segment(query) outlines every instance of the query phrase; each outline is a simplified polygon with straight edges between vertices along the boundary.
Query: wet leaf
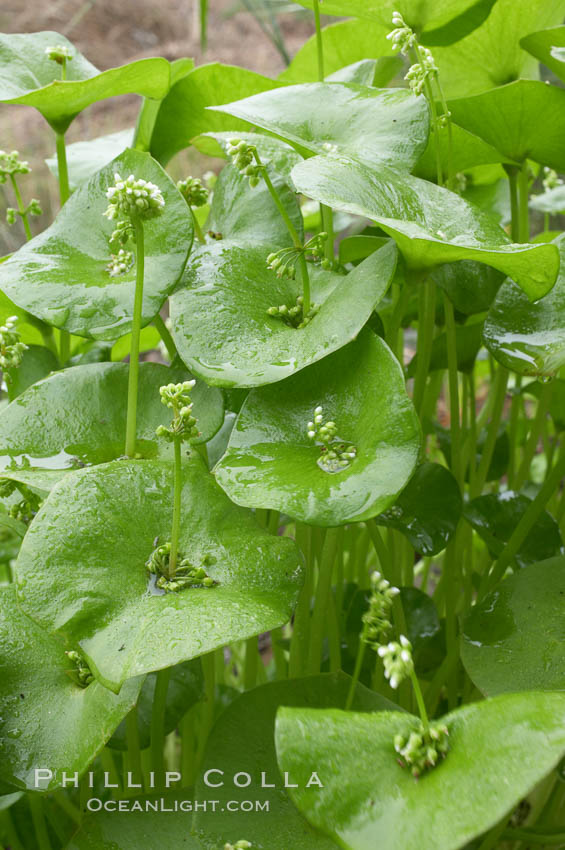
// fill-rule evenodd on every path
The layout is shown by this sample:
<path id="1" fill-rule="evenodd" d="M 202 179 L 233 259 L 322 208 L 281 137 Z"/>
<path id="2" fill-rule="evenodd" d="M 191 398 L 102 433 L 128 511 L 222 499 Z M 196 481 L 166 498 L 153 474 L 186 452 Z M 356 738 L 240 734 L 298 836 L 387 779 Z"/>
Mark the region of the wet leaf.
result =
<path id="1" fill-rule="evenodd" d="M 463 507 L 460 490 L 455 479 L 448 469 L 436 463 L 423 463 L 416 471 L 392 507 L 377 516 L 374 520 L 377 524 L 399 530 L 407 537 L 416 551 L 427 556 L 442 551 L 455 532 Z"/>
<path id="2" fill-rule="evenodd" d="M 565 272 L 561 268 L 556 284 L 550 292 L 539 301 L 532 303 L 512 280 L 508 280 L 502 285 L 486 319 L 483 333 L 486 346 L 496 359 L 512 371 L 531 376 L 554 376 L 565 363 Z M 556 242 L 561 257 L 565 257 L 565 238 L 561 237 Z"/>
<path id="3" fill-rule="evenodd" d="M 35 768 L 49 768 L 54 776 L 38 786 L 43 790 L 60 787 L 64 770 L 69 777 L 76 771 L 83 773 L 123 718 L 134 705 L 142 683 L 141 677 L 127 681 L 118 697 L 96 681 L 82 689 L 72 678 L 73 664 L 65 654 L 65 646 L 59 639 L 49 635 L 23 613 L 16 601 L 14 586 L 0 587 L 0 670 L 2 678 L 2 689 L 0 693 L 0 740 L 2 748 L 2 760 L 0 764 L 0 781 L 22 788 L 35 789 Z"/>
<path id="4" fill-rule="evenodd" d="M 532 32 L 521 39 L 520 46 L 552 71 L 561 81 L 565 81 L 565 26 L 556 26 L 536 32 Z"/>
<path id="5" fill-rule="evenodd" d="M 64 133 L 76 115 L 94 102 L 118 95 L 134 93 L 156 98 L 164 97 L 168 89 L 170 76 L 169 63 L 163 58 L 144 59 L 101 72 L 76 50 L 72 43 L 58 32 L 41 32 L 20 34 L 6 33 L 0 35 L 0 101 L 32 106 L 39 110 L 57 133 Z M 61 45 L 72 51 L 72 60 L 68 61 L 66 69 L 67 80 L 61 81 L 61 66 L 46 55 L 46 48 Z"/>
<path id="6" fill-rule="evenodd" d="M 13 370 L 7 382 L 8 395 L 11 402 L 30 386 L 59 368 L 59 360 L 51 350 L 39 345 L 30 345 L 24 353 L 22 360 L 17 369 Z"/>
<path id="7" fill-rule="evenodd" d="M 518 80 L 482 93 L 449 101 L 449 109 L 455 122 L 481 138 L 509 159 L 520 163 L 530 159 L 561 171 L 565 169 L 565 154 L 561 143 L 565 128 L 565 93 L 563 89 L 533 80 Z"/>
<path id="8" fill-rule="evenodd" d="M 281 708 L 277 715 L 275 738 L 279 765 L 299 787 L 290 790 L 291 797 L 308 820 L 346 848 L 364 850 L 375 847 L 375 835 L 380 850 L 400 850 L 421 845 L 423 835 L 433 835 L 434 850 L 456 850 L 497 823 L 553 769 L 565 751 L 565 695 L 536 692 L 501 696 L 457 709 L 443 719 L 449 730 L 450 749 L 444 762 L 415 781 L 410 772 L 398 764 L 393 745 L 394 735 L 415 728 L 418 719 L 406 714 L 382 712 L 367 715 L 333 710 Z M 304 787 L 314 765 L 326 787 Z M 503 733 L 500 718 L 504 719 Z"/>
<path id="9" fill-rule="evenodd" d="M 426 148 L 429 129 L 429 118 L 425 98 L 416 98 L 410 91 L 403 89 L 376 89 L 351 83 L 309 83 L 285 87 L 255 95 L 213 109 L 226 113 L 268 131 L 290 144 L 305 157 L 326 152 L 354 157 L 368 164 L 389 164 L 398 169 L 411 169 Z"/>
<path id="10" fill-rule="evenodd" d="M 487 311 L 493 302 L 504 278 L 504 274 L 491 267 L 472 261 L 465 260 L 454 263 L 447 263 L 440 266 L 432 272 L 434 282 L 446 292 L 457 311 L 466 315 L 472 315 Z"/>
<path id="11" fill-rule="evenodd" d="M 284 780 L 277 766 L 274 737 L 276 712 L 281 705 L 303 707 L 341 707 L 345 705 L 351 679 L 342 672 L 267 684 L 241 696 L 221 715 L 212 731 L 195 791 L 195 799 L 209 799 L 211 790 L 202 779 L 208 769 L 224 771 L 224 787 L 214 788 L 214 796 L 221 801 L 215 812 L 195 812 L 194 830 L 206 850 L 213 850 L 235 835 L 244 836 L 255 845 L 273 850 L 288 850 L 293 847 L 303 850 L 329 850 L 335 844 L 310 828 L 284 791 Z M 358 684 L 353 705 L 358 712 L 390 711 L 393 706 L 388 700 Z M 268 817 L 258 817 L 256 813 L 228 811 L 225 804 L 230 800 L 250 800 L 269 800 L 271 805 Z M 240 771 L 252 776 L 252 784 L 245 788 L 234 787 L 232 776 Z M 267 783 L 277 785 L 277 791 L 261 787 L 262 773 Z M 209 779 L 216 784 L 222 777 L 213 772 Z"/>
<path id="12" fill-rule="evenodd" d="M 414 409 L 406 394 L 401 368 L 384 342 L 367 330 L 352 344 L 282 383 L 253 390 L 246 399 L 232 432 L 226 453 L 215 469 L 217 480 L 235 502 L 249 506 L 276 509 L 309 524 L 331 526 L 372 517 L 389 507 L 408 480 L 417 462 L 420 443 L 420 428 Z M 335 421 L 338 431 L 335 439 L 356 447 L 356 455 L 347 468 L 331 474 L 320 466 L 321 447 L 308 437 L 308 425 L 318 404 L 323 407 L 325 421 Z"/>
<path id="13" fill-rule="evenodd" d="M 370 218 L 395 240 L 409 267 L 422 271 L 444 263 L 460 260 L 477 260 L 513 277 L 531 299 L 540 298 L 551 289 L 557 276 L 559 265 L 559 253 L 554 245 L 532 245 L 512 244 L 502 229 L 487 214 L 448 190 L 414 177 L 403 175 L 382 165 L 376 170 L 342 157 L 318 156 L 294 166 L 292 177 L 297 190 L 316 200 L 346 212 Z"/>
<path id="14" fill-rule="evenodd" d="M 463 515 L 487 544 L 493 557 L 497 557 L 501 554 L 517 525 L 531 503 L 532 499 L 522 494 L 517 494 L 512 491 L 505 491 L 498 494 L 487 494 L 474 499 L 463 507 Z M 563 551 L 563 542 L 556 520 L 545 510 L 540 516 L 527 536 L 516 556 L 516 562 L 520 567 L 559 554 Z"/>
<path id="15" fill-rule="evenodd" d="M 108 340 L 124 335 L 131 329 L 136 275 L 135 264 L 121 276 L 111 277 L 106 269 L 112 253 L 108 243 L 115 225 L 102 215 L 108 205 L 105 190 L 115 182 L 115 171 L 125 176 L 133 173 L 158 185 L 166 202 L 163 215 L 145 223 L 145 268 L 142 319 L 143 326 L 154 317 L 180 278 L 191 246 L 193 231 L 191 218 L 187 205 L 169 177 L 148 154 L 128 149 L 75 191 L 51 226 L 23 246 L 0 266 L 0 289 L 21 307 L 50 324 L 78 335 Z"/>
<path id="16" fill-rule="evenodd" d="M 319 360 L 346 344 L 357 335 L 388 288 L 396 265 L 396 249 L 391 243 L 373 254 L 346 276 L 324 271 L 310 264 L 311 300 L 320 306 L 319 312 L 305 328 L 297 329 L 266 313 L 271 306 L 292 306 L 302 291 L 301 279 L 278 278 L 267 266 L 266 259 L 270 252 L 291 243 L 283 221 L 264 187 L 253 188 L 230 167 L 222 172 L 214 195 L 209 224 L 211 229 L 222 233 L 222 240 L 211 239 L 192 255 L 183 279 L 183 285 L 171 298 L 172 333 L 180 356 L 191 370 L 212 385 L 250 387 L 278 381 Z M 289 213 L 298 219 L 299 214 L 294 197 L 287 189 L 283 195 Z"/>
<path id="17" fill-rule="evenodd" d="M 204 569 L 218 584 L 210 588 L 189 587 L 177 592 L 151 592 L 145 564 L 157 544 L 170 540 L 172 515 L 173 477 L 172 464 L 158 461 L 118 461 L 68 474 L 52 491 L 29 529 L 18 558 L 17 573 L 20 600 L 25 610 L 46 629 L 80 645 L 96 676 L 108 687 L 118 691 L 126 679 L 185 661 L 229 643 L 280 626 L 289 619 L 301 584 L 301 558 L 295 544 L 287 538 L 273 537 L 258 527 L 252 515 L 232 505 L 207 471 L 198 454 L 184 462 L 179 552 L 197 566 L 210 562 Z"/>
<path id="18" fill-rule="evenodd" d="M 497 588 L 472 608 L 464 623 L 461 651 L 463 663 L 471 679 L 484 694 L 491 696 L 499 693 L 534 690 L 565 691 L 565 654 L 563 650 L 563 608 L 565 597 L 565 558 L 559 557 L 532 564 L 501 582 Z"/>
<path id="19" fill-rule="evenodd" d="M 194 137 L 210 131 L 236 131 L 248 129 L 247 124 L 229 119 L 211 111 L 207 107 L 223 102 L 247 96 L 279 86 L 278 82 L 243 68 L 221 64 L 216 62 L 199 66 L 178 81 L 164 99 L 159 109 L 152 132 L 150 152 L 159 162 L 166 163 L 179 151 L 189 146 Z"/>
<path id="20" fill-rule="evenodd" d="M 38 470 L 71 469 L 89 464 L 104 463 L 124 455 L 127 405 L 128 363 L 96 363 L 62 370 L 36 383 L 0 412 L 0 464 L 5 467 L 14 461 L 30 465 Z M 171 456 L 171 444 L 156 437 L 155 430 L 160 424 L 170 425 L 171 413 L 160 401 L 159 387 L 189 379 L 188 373 L 182 368 L 171 369 L 160 364 L 142 363 L 139 370 L 139 383 L 136 451 L 145 458 L 165 454 Z M 220 391 L 198 381 L 192 392 L 194 411 L 202 435 L 194 442 L 207 442 L 223 423 L 223 402 Z"/>

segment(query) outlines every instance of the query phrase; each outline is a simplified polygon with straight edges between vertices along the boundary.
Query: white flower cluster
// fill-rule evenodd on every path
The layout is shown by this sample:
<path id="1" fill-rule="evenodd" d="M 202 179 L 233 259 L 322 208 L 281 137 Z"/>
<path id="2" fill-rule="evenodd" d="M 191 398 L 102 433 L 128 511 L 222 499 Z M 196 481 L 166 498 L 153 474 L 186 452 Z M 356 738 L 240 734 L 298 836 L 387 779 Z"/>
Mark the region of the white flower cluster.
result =
<path id="1" fill-rule="evenodd" d="M 363 616 L 364 629 L 362 634 L 362 638 L 366 644 L 378 651 L 382 641 L 392 626 L 390 618 L 393 600 L 400 592 L 399 588 L 392 586 L 377 570 L 371 574 L 371 595 L 368 609 Z"/>
<path id="2" fill-rule="evenodd" d="M 6 319 L 4 325 L 0 326 L 0 368 L 4 371 L 16 368 L 20 365 L 24 353 L 28 346 L 21 341 L 19 332 L 15 328 L 18 318 L 17 316 L 13 316 Z"/>
<path id="3" fill-rule="evenodd" d="M 61 65 L 73 59 L 73 51 L 67 46 L 59 44 L 59 45 L 48 46 L 44 51 L 48 59 L 56 62 Z"/>
<path id="4" fill-rule="evenodd" d="M 119 174 L 114 173 L 115 185 L 108 188 L 106 195 L 109 201 L 109 206 L 103 214 L 110 220 L 122 217 L 131 219 L 136 218 L 147 219 L 156 217 L 162 214 L 165 204 L 163 196 L 156 185 L 130 174 L 124 181 Z"/>
<path id="5" fill-rule="evenodd" d="M 395 28 L 385 37 L 391 41 L 391 46 L 393 50 L 398 51 L 404 55 L 407 55 L 409 51 L 417 45 L 417 40 L 416 35 L 412 29 L 408 26 L 399 12 L 395 11 L 392 16 L 392 22 Z"/>
<path id="6" fill-rule="evenodd" d="M 111 277 L 116 277 L 121 275 L 128 271 L 133 266 L 134 260 L 134 256 L 132 252 L 123 248 L 118 250 L 118 254 L 112 254 L 109 262 L 107 266 L 107 271 Z"/>
<path id="7" fill-rule="evenodd" d="M 251 842 L 241 839 L 233 845 L 229 842 L 224 845 L 224 850 L 248 850 L 253 846 Z"/>
<path id="8" fill-rule="evenodd" d="M 405 679 L 411 675 L 414 670 L 414 666 L 412 654 L 412 647 L 410 642 L 404 635 L 400 635 L 399 642 L 393 641 L 379 647 L 377 651 L 383 662 L 385 676 L 389 681 L 391 688 L 396 689 Z"/>
<path id="9" fill-rule="evenodd" d="M 161 424 L 156 430 L 156 435 L 162 437 L 171 442 L 178 438 L 182 441 L 187 441 L 198 437 L 200 433 L 196 425 L 197 420 L 192 414 L 193 405 L 190 394 L 195 384 L 194 379 L 177 384 L 168 384 L 160 388 L 161 401 L 164 405 L 173 410 L 173 419 L 170 429 Z"/>

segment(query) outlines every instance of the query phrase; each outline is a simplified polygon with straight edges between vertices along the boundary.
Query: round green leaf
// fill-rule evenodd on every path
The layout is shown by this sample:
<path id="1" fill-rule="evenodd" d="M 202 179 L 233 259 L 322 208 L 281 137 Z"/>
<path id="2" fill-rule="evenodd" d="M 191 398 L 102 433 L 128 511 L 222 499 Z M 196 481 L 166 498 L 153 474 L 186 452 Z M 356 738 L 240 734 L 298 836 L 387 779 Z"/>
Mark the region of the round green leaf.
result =
<path id="1" fill-rule="evenodd" d="M 446 263 L 433 271 L 432 275 L 434 282 L 446 292 L 457 311 L 466 315 L 472 315 L 487 311 L 491 305 L 504 279 L 504 274 L 491 267 L 472 261 L 463 260 L 455 263 Z"/>
<path id="2" fill-rule="evenodd" d="M 561 81 L 565 81 L 565 26 L 558 26 L 531 33 L 521 39 L 520 46 L 551 70 Z"/>
<path id="3" fill-rule="evenodd" d="M 401 367 L 384 342 L 367 330 L 353 343 L 282 383 L 253 390 L 246 399 L 230 437 L 227 451 L 215 469 L 217 480 L 235 502 L 249 506 L 276 509 L 309 524 L 331 526 L 367 519 L 389 507 L 408 480 L 417 462 L 421 437 L 418 419 L 406 392 Z M 339 439 L 356 446 L 357 453 L 349 468 L 330 474 L 319 466 L 320 449 L 307 435 L 307 425 L 319 404 L 323 406 L 325 419 L 336 421 Z"/>
<path id="4" fill-rule="evenodd" d="M 497 0 L 485 21 L 466 37 L 449 47 L 441 47 L 433 50 L 445 94 L 449 98 L 469 96 L 523 77 L 538 78 L 539 73 L 538 64 L 521 46 L 520 39 L 537 29 L 562 23 L 565 12 L 565 0 Z"/>
<path id="5" fill-rule="evenodd" d="M 460 708 L 443 718 L 449 730 L 450 751 L 444 761 L 415 781 L 410 772 L 398 765 L 392 741 L 396 733 L 406 733 L 420 722 L 412 716 L 399 713 L 380 712 L 368 715 L 334 710 L 283 708 L 278 712 L 275 737 L 279 765 L 299 787 L 289 790 L 293 800 L 310 822 L 349 850 L 403 850 L 422 846 L 422 836 L 432 836 L 434 850 L 458 850 L 473 838 L 496 824 L 551 771 L 565 752 L 565 694 L 533 693 L 506 695 Z M 326 787 L 304 787 L 312 770 L 317 770 Z"/>
<path id="6" fill-rule="evenodd" d="M 104 463 L 122 456 L 124 452 L 127 407 L 128 363 L 95 363 L 62 370 L 36 383 L 0 412 L 0 466 L 9 467 L 15 462 L 37 469 L 71 469 L 90 464 Z M 186 370 L 153 363 L 142 363 L 139 370 L 139 383 L 136 450 L 142 457 L 155 457 L 161 454 L 172 455 L 171 444 L 157 438 L 155 433 L 157 426 L 170 424 L 171 412 L 161 403 L 159 388 L 169 383 L 188 379 Z M 221 392 L 198 381 L 192 392 L 193 410 L 201 435 L 195 443 L 207 442 L 223 423 L 223 403 Z"/>
<path id="7" fill-rule="evenodd" d="M 111 277 L 106 269 L 111 253 L 108 240 L 115 227 L 103 214 L 108 205 L 105 190 L 115 182 L 115 171 L 125 177 L 132 173 L 158 185 L 165 200 L 164 214 L 145 223 L 145 266 L 142 323 L 146 324 L 155 316 L 181 276 L 191 245 L 193 233 L 191 216 L 187 206 L 171 179 L 148 154 L 128 149 L 76 190 L 64 206 L 51 226 L 22 247 L 0 266 L 0 289 L 21 307 L 50 324 L 78 335 L 108 340 L 117 338 L 131 330 L 136 274 L 135 264 L 121 276 Z"/>
<path id="8" fill-rule="evenodd" d="M 543 377 L 553 377 L 565 363 L 565 272 L 561 269 L 556 283 L 551 292 L 533 304 L 513 281 L 508 280 L 502 285 L 485 321 L 483 334 L 485 344 L 494 357 L 506 367 L 521 374 Z M 561 258 L 565 258 L 565 238 L 559 238 L 557 244 Z"/>
<path id="9" fill-rule="evenodd" d="M 0 101 L 36 107 L 57 133 L 64 133 L 76 115 L 94 102 L 118 95 L 135 93 L 154 98 L 164 97 L 169 87 L 170 73 L 168 60 L 160 58 L 144 59 L 101 72 L 76 50 L 70 41 L 57 32 L 42 32 L 19 34 L 0 34 Z M 61 66 L 46 56 L 46 48 L 61 45 L 72 51 L 72 60 L 67 62 L 67 80 L 61 81 Z"/>
<path id="10" fill-rule="evenodd" d="M 382 165 L 372 170 L 362 163 L 327 155 L 306 160 L 294 167 L 291 175 L 297 190 L 329 206 L 371 219 L 395 239 L 409 267 L 419 270 L 428 270 L 439 264 L 461 260 L 474 260 L 487 264 L 512 277 L 533 300 L 546 294 L 554 284 L 559 268 L 559 252 L 553 244 L 528 245 L 510 243 L 505 233 L 493 219 L 478 208 L 446 189 L 414 177 L 403 175 Z"/>
<path id="11" fill-rule="evenodd" d="M 173 496 L 173 465 L 159 461 L 119 461 L 71 473 L 55 486 L 28 531 L 18 557 L 17 574 L 20 600 L 26 611 L 44 627 L 81 646 L 97 678 L 116 692 L 126 679 L 191 659 L 226 644 L 274 628 L 289 620 L 302 581 L 300 553 L 291 539 L 272 536 L 258 527 L 252 515 L 231 504 L 196 453 L 183 464 L 181 523 L 179 552 L 200 567 L 204 559 L 214 562 L 205 569 L 219 583 L 211 588 L 186 588 L 178 592 L 151 592 L 145 564 L 157 544 L 170 540 Z"/>
<path id="12" fill-rule="evenodd" d="M 463 507 L 463 515 L 487 544 L 493 557 L 498 557 L 503 551 L 517 525 L 533 501 L 527 496 L 509 491 L 495 494 L 487 494 L 474 499 Z M 544 511 L 533 526 L 516 555 L 516 563 L 522 567 L 533 562 L 554 556 L 563 552 L 563 543 L 558 524 L 548 512 Z"/>
<path id="13" fill-rule="evenodd" d="M 255 846 L 278 850 L 297 848 L 301 850 L 328 850 L 336 845 L 312 829 L 298 812 L 284 790 L 284 781 L 277 766 L 274 737 L 276 712 L 280 705 L 302 707 L 344 707 L 351 680 L 342 672 L 286 681 L 269 683 L 242 695 L 220 716 L 211 734 L 195 790 L 195 799 L 210 799 L 211 790 L 202 779 L 208 769 L 224 771 L 224 777 L 212 773 L 209 780 L 216 782 L 224 778 L 224 786 L 214 789 L 214 796 L 221 801 L 215 812 L 195 812 L 194 829 L 206 850 L 216 850 L 233 836 L 244 836 Z M 393 705 L 383 697 L 358 684 L 353 703 L 356 711 L 367 712 L 392 709 Z M 241 811 L 228 811 L 226 804 L 229 800 L 270 800 L 270 808 L 267 816 Z M 233 776 L 240 772 L 249 773 L 253 783 L 245 788 L 234 786 Z M 267 783 L 276 785 L 276 789 L 260 787 L 262 773 Z"/>
<path id="14" fill-rule="evenodd" d="M 502 582 L 497 589 L 472 608 L 464 623 L 461 651 L 462 660 L 471 679 L 484 694 L 491 696 L 499 693 L 532 690 L 565 691 L 565 653 L 563 647 L 563 607 L 565 600 L 565 558 L 559 557 L 530 565 Z"/>
<path id="15" fill-rule="evenodd" d="M 204 697 L 204 679 L 200 658 L 178 664 L 171 668 L 169 676 L 163 722 L 165 735 L 173 731 L 181 719 L 189 709 Z M 136 713 L 140 748 L 145 749 L 150 746 L 151 736 L 151 721 L 158 673 L 149 673 L 146 677 L 137 700 Z M 120 724 L 108 742 L 110 748 L 127 752 L 127 735 L 125 719 Z"/>
<path id="16" fill-rule="evenodd" d="M 397 168 L 412 169 L 426 147 L 429 129 L 429 115 L 425 97 L 416 98 L 410 91 L 403 89 L 377 89 L 350 83 L 306 83 L 265 92 L 222 106 L 212 107 L 216 111 L 224 112 L 270 132 L 290 144 L 306 158 L 330 150 L 335 154 L 351 156 L 369 164 L 387 163 Z"/>
<path id="17" fill-rule="evenodd" d="M 548 410 L 557 431 L 561 431 L 565 430 L 565 381 L 560 379 L 553 379 L 551 387 Z M 546 387 L 543 382 L 533 381 L 523 387 L 522 393 L 532 395 L 539 400 L 541 396 L 546 394 Z"/>
<path id="18" fill-rule="evenodd" d="M 48 634 L 24 614 L 16 602 L 14 586 L 0 587 L 0 669 L 2 684 L 0 695 L 0 746 L 3 752 L 0 767 L 0 783 L 5 782 L 20 788 L 50 790 L 61 786 L 63 771 L 69 776 L 76 771 L 83 773 L 123 718 L 134 705 L 142 683 L 141 677 L 127 681 L 118 697 L 96 681 L 82 689 L 72 678 L 73 664 L 66 656 L 64 644 Z M 53 777 L 35 785 L 35 768 L 49 768 Z"/>
<path id="19" fill-rule="evenodd" d="M 396 529 L 402 532 L 410 541 L 415 550 L 423 555 L 432 555 L 442 551 L 455 532 L 463 507 L 461 492 L 454 477 L 447 468 L 435 463 L 423 463 L 416 471 L 392 507 L 377 516 L 375 520 L 377 524 Z"/>
<path id="20" fill-rule="evenodd" d="M 482 139 L 511 160 L 521 162 L 530 159 L 561 171 L 565 169 L 565 153 L 561 142 L 565 131 L 565 93 L 563 89 L 534 80 L 517 80 L 506 85 L 497 87 L 480 94 L 449 101 L 449 109 L 455 122 Z"/>
<path id="21" fill-rule="evenodd" d="M 249 129 L 247 124 L 214 113 L 206 107 L 277 87 L 282 84 L 269 78 L 243 68 L 217 63 L 210 63 L 196 68 L 177 82 L 163 101 L 156 118 L 152 134 L 150 151 L 160 162 L 165 163 L 179 151 L 189 146 L 194 137 L 209 131 L 240 130 Z"/>

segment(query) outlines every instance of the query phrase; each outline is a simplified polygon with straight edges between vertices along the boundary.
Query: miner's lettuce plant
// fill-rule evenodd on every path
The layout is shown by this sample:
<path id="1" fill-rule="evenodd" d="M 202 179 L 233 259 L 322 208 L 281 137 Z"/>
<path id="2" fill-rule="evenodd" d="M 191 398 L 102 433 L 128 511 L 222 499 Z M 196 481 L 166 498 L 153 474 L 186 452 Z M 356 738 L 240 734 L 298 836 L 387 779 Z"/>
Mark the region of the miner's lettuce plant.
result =
<path id="1" fill-rule="evenodd" d="M 9 225 L 20 231 L 23 245 L 0 263 L 0 630 L 0 839 L 11 850 L 161 849 L 294 850 L 486 850 L 565 845 L 565 444 L 565 284 L 563 234 L 565 147 L 565 0 L 305 1 L 317 30 L 277 81 L 232 66 L 148 59 L 100 72 L 57 32 L 0 36 L 0 102 L 37 108 L 56 149 L 48 164 L 59 182 L 61 209 L 49 225 L 38 206 L 25 150 L 0 152 L 0 175 Z M 64 135 L 76 115 L 93 103 L 126 93 L 143 97 L 136 127 L 68 146 Z M 220 170 L 173 180 L 167 170 L 171 157 L 191 144 Z M 322 27 L 319 11 L 347 19 Z"/>

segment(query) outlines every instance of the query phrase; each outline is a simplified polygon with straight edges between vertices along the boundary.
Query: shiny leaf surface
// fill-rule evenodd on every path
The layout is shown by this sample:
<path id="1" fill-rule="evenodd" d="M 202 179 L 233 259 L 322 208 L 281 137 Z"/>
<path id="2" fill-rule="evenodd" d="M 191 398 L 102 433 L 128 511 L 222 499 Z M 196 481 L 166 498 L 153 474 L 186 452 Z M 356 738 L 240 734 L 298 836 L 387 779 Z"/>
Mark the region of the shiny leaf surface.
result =
<path id="1" fill-rule="evenodd" d="M 332 156 L 318 156 L 296 165 L 291 174 L 297 190 L 327 205 L 375 220 L 383 230 L 394 238 L 409 267 L 420 270 L 430 269 L 437 265 L 458 260 L 475 260 L 491 266 L 513 277 L 532 300 L 546 294 L 554 284 L 559 269 L 559 252 L 554 245 L 523 245 L 510 243 L 505 233 L 487 214 L 448 190 L 414 177 L 405 176 L 383 166 L 374 171 L 363 164 Z"/>
<path id="2" fill-rule="evenodd" d="M 413 407 L 406 394 L 401 368 L 384 342 L 366 329 L 354 343 L 282 383 L 252 391 L 247 398 L 235 424 L 226 453 L 215 469 L 217 480 L 235 502 L 252 507 L 274 508 L 309 524 L 331 526 L 372 517 L 389 507 L 408 480 L 417 462 L 420 443 L 420 427 Z M 323 407 L 325 419 L 335 421 L 338 431 L 336 439 L 356 446 L 356 456 L 347 469 L 330 474 L 317 463 L 321 456 L 320 446 L 307 437 L 308 423 L 318 405 Z"/>
<path id="3" fill-rule="evenodd" d="M 26 611 L 45 628 L 81 646 L 96 676 L 108 687 L 118 690 L 126 679 L 188 660 L 226 644 L 279 626 L 289 619 L 301 582 L 301 557 L 292 540 L 273 537 L 258 527 L 252 515 L 232 505 L 205 468 L 196 453 L 183 464 L 181 520 L 179 552 L 200 567 L 204 559 L 213 562 L 205 569 L 218 584 L 211 588 L 189 587 L 177 592 L 151 592 L 145 564 L 159 541 L 170 541 L 173 491 L 172 464 L 156 461 L 119 461 L 71 473 L 55 486 L 31 526 L 20 551 L 17 568 L 19 598 Z"/>
<path id="4" fill-rule="evenodd" d="M 565 26 L 558 26 L 531 33 L 523 37 L 519 45 L 552 71 L 561 81 L 565 81 Z"/>
<path id="5" fill-rule="evenodd" d="M 508 578 L 471 610 L 464 623 L 461 651 L 463 663 L 470 677 L 483 693 L 490 696 L 500 693 L 533 690 L 565 691 L 565 654 L 563 650 L 563 608 L 565 597 L 565 558 L 561 557 L 532 564 Z"/>
<path id="6" fill-rule="evenodd" d="M 0 696 L 0 744 L 2 748 L 2 759 L 0 765 L 0 780 L 22 788 L 35 788 L 35 767 L 49 768 L 54 776 L 38 786 L 43 789 L 60 787 L 63 770 L 69 775 L 76 771 L 82 774 L 125 715 L 134 705 L 142 683 L 141 677 L 127 681 L 118 697 L 96 681 L 82 689 L 72 678 L 73 665 L 65 654 L 65 646 L 57 639 L 49 635 L 24 614 L 16 602 L 14 586 L 0 587 L 0 670 L 2 681 Z"/>
<path id="7" fill-rule="evenodd" d="M 444 762 L 415 781 L 410 772 L 398 765 L 392 741 L 395 734 L 413 729 L 418 721 L 410 715 L 384 712 L 368 715 L 332 710 L 282 708 L 278 712 L 275 737 L 279 765 L 299 787 L 291 790 L 291 797 L 310 822 L 351 850 L 400 850 L 421 846 L 422 835 L 433 835 L 434 850 L 457 850 L 501 820 L 558 762 L 565 751 L 565 695 L 534 692 L 501 696 L 487 701 L 467 705 L 442 718 L 449 730 L 450 749 Z M 325 784 L 325 788 L 304 788 L 313 764 Z M 503 732 L 499 718 L 504 717 Z"/>
<path id="8" fill-rule="evenodd" d="M 106 269 L 111 253 L 108 241 L 115 227 L 103 214 L 108 205 L 106 190 L 115 183 L 114 173 L 119 172 L 124 177 L 132 173 L 158 185 L 165 200 L 165 209 L 162 215 L 145 223 L 145 267 L 142 324 L 147 324 L 155 315 L 180 278 L 191 246 L 193 231 L 191 217 L 185 202 L 169 177 L 148 154 L 127 149 L 87 182 L 82 184 L 65 205 L 51 226 L 22 247 L 0 267 L 0 287 L 15 303 L 47 322 L 75 334 L 100 339 L 114 339 L 131 330 L 136 275 L 135 264 L 122 275 L 111 277 Z"/>

